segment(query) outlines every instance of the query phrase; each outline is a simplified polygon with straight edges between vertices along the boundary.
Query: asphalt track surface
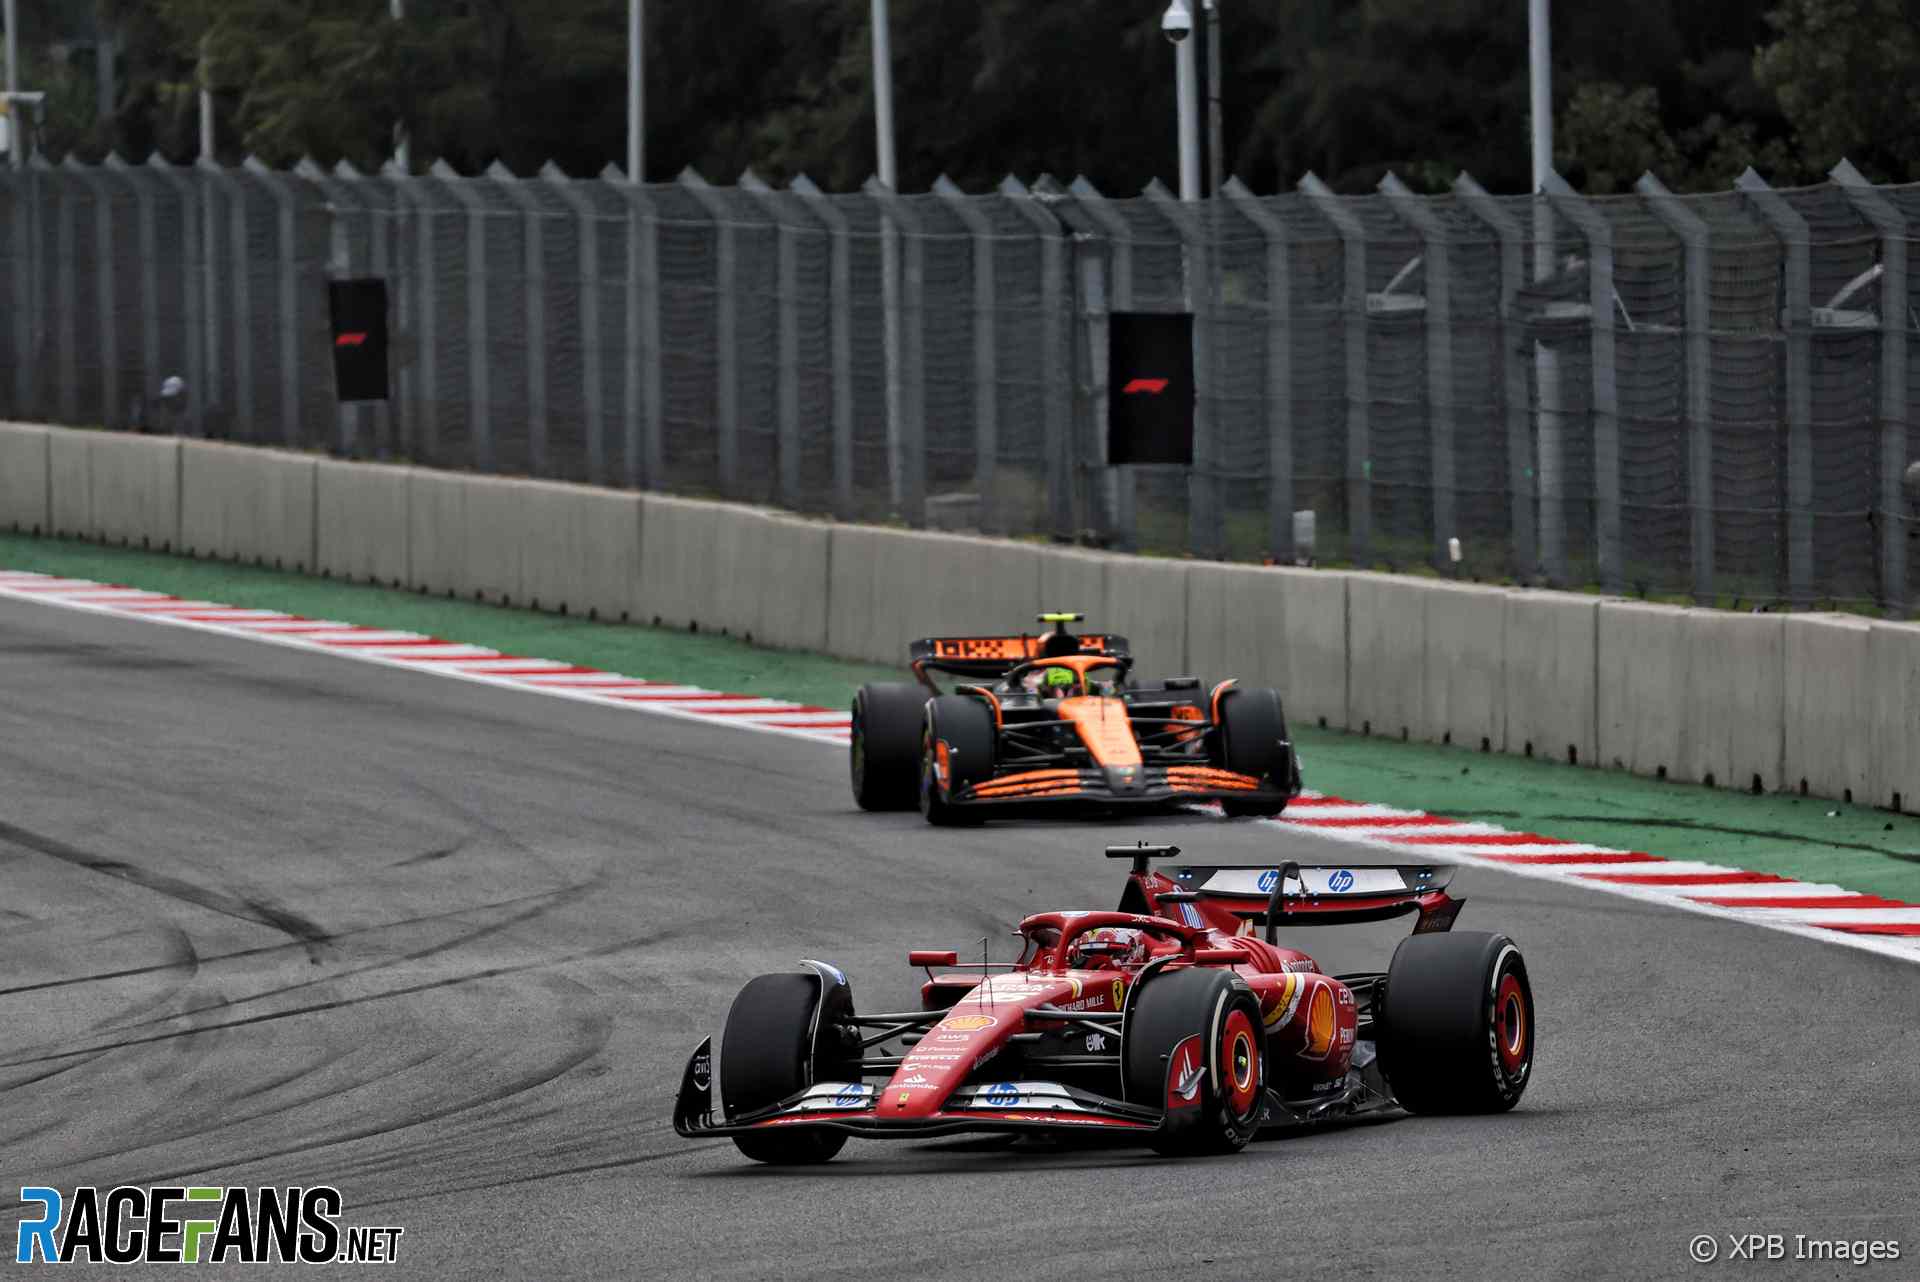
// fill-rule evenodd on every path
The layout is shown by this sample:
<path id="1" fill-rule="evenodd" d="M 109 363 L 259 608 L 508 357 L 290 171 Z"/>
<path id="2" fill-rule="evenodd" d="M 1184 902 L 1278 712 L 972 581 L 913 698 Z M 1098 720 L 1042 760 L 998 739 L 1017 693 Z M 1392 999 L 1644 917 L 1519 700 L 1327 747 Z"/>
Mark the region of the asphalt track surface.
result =
<path id="1" fill-rule="evenodd" d="M 1398 1118 L 1263 1139 L 1232 1158 L 1169 1163 L 1128 1148 L 969 1140 L 853 1144 L 830 1166 L 797 1172 L 755 1167 L 725 1142 L 688 1143 L 671 1133 L 669 1107 L 687 1055 L 748 977 L 817 956 L 848 968 L 866 1010 L 912 1003 L 909 947 L 975 948 L 1035 909 L 1111 907 L 1122 870 L 1097 856 L 1107 841 L 1175 840 L 1204 862 L 1353 861 L 1354 848 L 1262 825 L 1192 817 L 931 830 L 916 817 L 859 814 L 833 747 L 419 676 L 236 639 L 0 601 L 0 1240 L 10 1261 L 20 1184 L 337 1184 L 349 1223 L 404 1225 L 399 1275 L 534 1277 L 1264 1276 L 1858 1276 L 1846 1263 L 1689 1264 L 1694 1233 L 1772 1232 L 1901 1242 L 1903 1259 L 1865 1272 L 1912 1277 L 1920 1248 L 1912 1154 L 1920 1124 L 1920 985 L 1911 964 L 1476 867 L 1460 872 L 1461 927 L 1509 932 L 1528 955 L 1542 1030 L 1535 1080 L 1516 1113 L 1480 1119 Z M 1381 967 L 1402 924 L 1317 933 L 1308 943 L 1329 970 Z"/>

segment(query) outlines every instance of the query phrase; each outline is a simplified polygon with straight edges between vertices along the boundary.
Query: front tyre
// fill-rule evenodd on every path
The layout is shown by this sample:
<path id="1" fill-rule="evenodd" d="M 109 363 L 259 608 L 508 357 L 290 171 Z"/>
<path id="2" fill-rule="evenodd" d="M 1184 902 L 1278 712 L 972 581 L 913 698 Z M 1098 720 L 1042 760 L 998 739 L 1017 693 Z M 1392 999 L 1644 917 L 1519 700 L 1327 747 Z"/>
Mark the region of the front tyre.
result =
<path id="1" fill-rule="evenodd" d="M 853 700 L 850 730 L 849 761 L 852 792 L 859 807 L 871 811 L 906 810 L 914 807 L 918 778 L 921 723 L 927 696 L 923 687 L 903 683 L 872 683 L 862 686 Z"/>
<path id="2" fill-rule="evenodd" d="M 859 1080 L 858 1063 L 850 1060 L 841 1035 L 853 1013 L 850 989 L 842 984 L 829 985 L 822 993 L 823 979 L 817 974 L 782 973 L 758 976 L 743 987 L 729 1011 L 724 1028 L 719 1076 L 721 1102 L 728 1121 L 785 1100 L 818 1081 Z M 841 1132 L 790 1127 L 732 1136 L 735 1145 L 749 1159 L 775 1165 L 815 1164 L 831 1159 L 843 1146 L 848 1136 Z"/>
<path id="3" fill-rule="evenodd" d="M 959 695 L 941 695 L 925 704 L 920 763 L 919 805 L 928 822 L 941 826 L 975 825 L 983 821 L 979 812 L 952 803 L 949 798 L 966 786 L 992 778 L 995 759 L 996 737 L 991 710 L 978 699 Z"/>
<path id="4" fill-rule="evenodd" d="M 1167 1109 L 1165 1126 L 1152 1143 L 1159 1152 L 1174 1156 L 1232 1153 L 1246 1147 L 1264 1117 L 1264 1032 L 1258 1000 L 1244 982 L 1223 969 L 1185 968 L 1152 974 L 1130 999 L 1122 1036 L 1122 1066 L 1125 1095 L 1130 1102 L 1161 1104 Z"/>
<path id="5" fill-rule="evenodd" d="M 1298 788 L 1298 774 L 1279 693 L 1271 688 L 1234 688 L 1221 696 L 1219 733 L 1221 763 L 1227 770 L 1263 779 L 1269 788 L 1291 791 Z M 1222 808 L 1228 817 L 1273 817 L 1284 811 L 1286 800 L 1238 801 L 1224 798 Z"/>
<path id="6" fill-rule="evenodd" d="M 1376 1024 L 1380 1066 L 1398 1101 L 1412 1113 L 1469 1114 L 1501 1112 L 1514 1108 L 1530 1080 L 1536 1031 L 1533 1001 L 1525 963 L 1517 947 L 1506 936 L 1479 931 L 1409 936 L 1396 948 Z"/>

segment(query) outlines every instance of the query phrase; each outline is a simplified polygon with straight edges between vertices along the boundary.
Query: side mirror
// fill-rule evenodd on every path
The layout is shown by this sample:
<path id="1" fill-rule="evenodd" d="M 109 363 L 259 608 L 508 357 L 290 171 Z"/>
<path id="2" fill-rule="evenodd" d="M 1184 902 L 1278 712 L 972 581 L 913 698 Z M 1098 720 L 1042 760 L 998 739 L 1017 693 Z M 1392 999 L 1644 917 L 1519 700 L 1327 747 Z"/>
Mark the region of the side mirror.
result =
<path id="1" fill-rule="evenodd" d="M 1231 949 L 1199 949 L 1194 952 L 1195 963 L 1202 965 L 1231 965 L 1248 961 L 1247 955 L 1239 950 Z"/>
<path id="2" fill-rule="evenodd" d="M 950 967 L 957 965 L 957 951 L 912 950 L 909 954 L 909 964 L 917 967 L 930 968 L 940 966 Z"/>

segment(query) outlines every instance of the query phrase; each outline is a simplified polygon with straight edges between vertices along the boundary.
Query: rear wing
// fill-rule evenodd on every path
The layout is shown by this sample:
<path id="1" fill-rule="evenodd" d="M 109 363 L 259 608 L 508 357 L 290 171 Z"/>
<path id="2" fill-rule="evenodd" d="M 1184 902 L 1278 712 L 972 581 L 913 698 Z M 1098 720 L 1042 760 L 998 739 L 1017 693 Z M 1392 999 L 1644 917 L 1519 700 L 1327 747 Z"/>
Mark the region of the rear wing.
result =
<path id="1" fill-rule="evenodd" d="M 910 661 L 916 673 L 930 670 L 979 679 L 996 679 L 1016 666 L 1041 657 L 1042 638 L 1036 635 L 1020 634 L 1005 636 L 939 637 L 914 640 L 910 646 Z M 1123 636 L 1089 634 L 1072 637 L 1078 644 L 1077 653 L 1125 658 L 1130 657 L 1129 642 Z"/>
<path id="2" fill-rule="evenodd" d="M 1153 879 L 1144 878 L 1152 854 L 1178 855 L 1176 847 L 1115 847 L 1108 847 L 1108 857 L 1132 858 L 1145 895 L 1153 901 L 1150 911 L 1177 919 L 1203 915 L 1265 927 L 1264 934 L 1271 942 L 1279 926 L 1339 925 L 1379 921 L 1418 912 L 1414 934 L 1449 930 L 1464 902 L 1445 893 L 1457 868 L 1441 864 L 1359 865 L 1303 865 L 1290 860 L 1271 865 L 1162 865 Z M 1172 882 L 1172 888 L 1156 890 L 1153 882 Z"/>

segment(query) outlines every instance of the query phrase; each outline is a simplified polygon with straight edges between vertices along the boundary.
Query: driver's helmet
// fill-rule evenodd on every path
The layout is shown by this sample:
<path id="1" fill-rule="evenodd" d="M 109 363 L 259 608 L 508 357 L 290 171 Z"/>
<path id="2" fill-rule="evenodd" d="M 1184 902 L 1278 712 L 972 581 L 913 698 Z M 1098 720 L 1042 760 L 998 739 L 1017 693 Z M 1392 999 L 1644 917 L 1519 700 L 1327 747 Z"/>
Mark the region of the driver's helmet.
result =
<path id="1" fill-rule="evenodd" d="M 1059 697 L 1072 694 L 1077 683 L 1077 674 L 1068 667 L 1049 667 L 1043 670 L 1041 693 L 1046 697 Z"/>
<path id="2" fill-rule="evenodd" d="M 1068 955 L 1069 966 L 1075 969 L 1114 969 L 1144 963 L 1150 955 L 1145 931 L 1124 927 L 1106 927 L 1087 932 L 1075 939 Z"/>

